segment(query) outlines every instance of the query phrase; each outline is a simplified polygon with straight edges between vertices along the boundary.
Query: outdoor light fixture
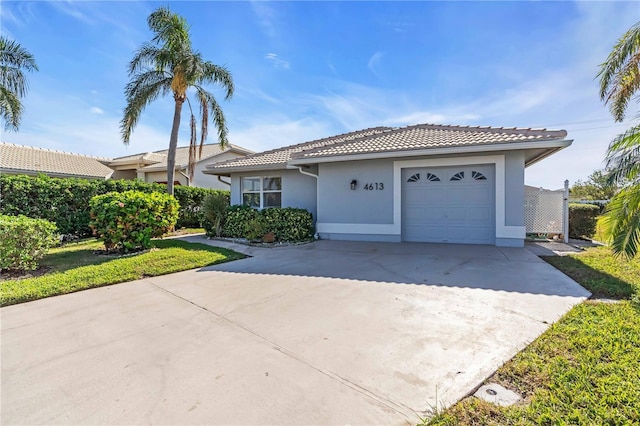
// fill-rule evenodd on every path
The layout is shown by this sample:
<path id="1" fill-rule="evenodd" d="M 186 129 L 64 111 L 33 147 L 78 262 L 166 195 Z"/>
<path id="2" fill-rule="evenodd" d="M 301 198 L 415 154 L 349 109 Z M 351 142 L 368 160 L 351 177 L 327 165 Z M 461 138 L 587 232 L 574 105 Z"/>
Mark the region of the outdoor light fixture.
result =
<path id="1" fill-rule="evenodd" d="M 352 190 L 356 190 L 357 186 L 357 180 L 353 179 L 355 180 L 352 180 L 350 185 L 351 189 Z"/>

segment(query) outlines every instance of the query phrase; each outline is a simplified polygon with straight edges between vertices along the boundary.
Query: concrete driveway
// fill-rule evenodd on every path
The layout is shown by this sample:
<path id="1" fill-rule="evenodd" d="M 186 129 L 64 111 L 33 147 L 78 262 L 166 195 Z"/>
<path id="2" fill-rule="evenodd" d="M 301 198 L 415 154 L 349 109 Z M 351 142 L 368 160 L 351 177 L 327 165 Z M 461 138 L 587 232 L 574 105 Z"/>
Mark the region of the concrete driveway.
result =
<path id="1" fill-rule="evenodd" d="M 414 424 L 431 409 L 455 402 L 536 337 L 574 305 L 582 301 L 590 293 L 525 249 L 499 249 L 495 247 L 424 244 L 397 244 L 321 241 L 306 245 L 272 249 L 251 249 L 254 257 L 222 265 L 76 293 L 1 309 L 1 424 Z"/>

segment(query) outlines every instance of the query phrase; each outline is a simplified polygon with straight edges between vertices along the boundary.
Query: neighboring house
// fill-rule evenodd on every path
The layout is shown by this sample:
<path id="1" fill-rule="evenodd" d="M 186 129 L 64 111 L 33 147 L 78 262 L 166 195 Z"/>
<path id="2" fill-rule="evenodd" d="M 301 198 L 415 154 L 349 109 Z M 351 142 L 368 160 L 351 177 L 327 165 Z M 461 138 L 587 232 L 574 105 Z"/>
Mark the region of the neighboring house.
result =
<path id="1" fill-rule="evenodd" d="M 379 127 L 344 134 L 208 165 L 203 173 L 231 177 L 231 204 L 247 204 L 257 208 L 277 206 L 305 208 L 313 213 L 320 238 L 331 239 L 399 242 L 403 241 L 483 244 L 522 247 L 525 239 L 524 200 L 524 168 L 570 145 L 564 130 L 452 126 L 422 124 L 399 128 Z"/>
<path id="2" fill-rule="evenodd" d="M 18 174 L 33 175 L 44 174 L 52 177 L 98 179 L 110 179 L 114 171 L 105 165 L 110 159 L 63 152 L 47 149 L 0 142 L 0 174 Z"/>
<path id="3" fill-rule="evenodd" d="M 223 161 L 245 156 L 254 152 L 229 143 L 223 151 L 218 144 L 205 144 L 202 150 L 202 155 L 196 163 L 192 180 L 188 176 L 189 147 L 179 147 L 176 151 L 176 166 L 174 177 L 174 184 L 228 190 L 230 185 L 223 180 L 202 173 L 206 164 L 217 161 Z M 114 178 L 137 179 L 150 183 L 154 182 L 161 183 L 167 183 L 167 156 L 168 150 L 162 150 L 153 152 L 137 154 L 115 158 L 107 164 L 115 171 Z"/>

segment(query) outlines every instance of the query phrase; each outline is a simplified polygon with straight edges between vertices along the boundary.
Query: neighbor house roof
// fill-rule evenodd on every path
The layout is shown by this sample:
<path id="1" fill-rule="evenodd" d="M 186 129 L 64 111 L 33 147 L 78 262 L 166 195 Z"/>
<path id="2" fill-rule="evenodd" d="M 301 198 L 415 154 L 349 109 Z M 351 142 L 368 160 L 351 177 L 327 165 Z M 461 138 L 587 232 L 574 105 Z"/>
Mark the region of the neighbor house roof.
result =
<path id="1" fill-rule="evenodd" d="M 0 142 L 0 171 L 7 173 L 24 174 L 32 175 L 41 173 L 57 177 L 74 177 L 108 179 L 114 171 L 102 163 L 108 163 L 110 159 L 47 149 Z"/>
<path id="2" fill-rule="evenodd" d="M 378 134 L 392 129 L 388 127 L 375 127 L 320 139 L 254 154 L 248 155 L 244 157 L 223 161 L 206 166 L 205 174 L 208 170 L 215 171 L 230 171 L 238 169 L 264 169 L 281 167 L 284 168 L 293 157 L 296 154 L 307 150 L 329 146 L 338 143 Z"/>
<path id="3" fill-rule="evenodd" d="M 153 171 L 162 171 L 167 169 L 168 149 L 153 152 L 136 154 L 122 157 L 114 158 L 109 164 L 113 166 L 125 164 L 147 164 L 137 170 L 146 172 Z M 252 154 L 254 152 L 230 143 L 222 150 L 218 144 L 205 144 L 202 148 L 202 154 L 199 158 L 196 155 L 197 161 L 201 161 L 229 151 L 244 154 Z M 189 146 L 185 147 L 178 147 L 176 150 L 176 156 L 175 160 L 176 168 L 180 169 L 187 168 L 189 161 Z"/>
<path id="4" fill-rule="evenodd" d="M 562 148 L 571 142 L 563 140 L 567 135 L 566 131 L 528 128 L 478 127 L 428 124 L 419 124 L 400 128 L 381 127 L 363 130 L 269 151 L 209 165 L 205 172 L 217 174 L 232 171 L 236 171 L 281 168 L 291 165 L 309 164 L 325 161 L 341 161 L 375 156 L 386 157 L 414 155 L 425 155 L 455 152 L 493 150 L 501 148 L 516 149 L 531 148 L 527 161 L 527 166 L 561 148 L 555 147 L 534 150 L 537 145 L 524 145 L 529 142 L 563 141 Z"/>

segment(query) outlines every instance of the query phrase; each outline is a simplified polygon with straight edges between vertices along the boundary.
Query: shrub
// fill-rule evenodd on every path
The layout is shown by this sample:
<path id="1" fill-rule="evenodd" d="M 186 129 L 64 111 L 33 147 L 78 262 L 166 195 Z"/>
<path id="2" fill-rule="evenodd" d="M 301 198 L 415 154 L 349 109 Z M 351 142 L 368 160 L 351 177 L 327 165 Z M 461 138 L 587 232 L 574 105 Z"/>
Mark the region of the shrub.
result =
<path id="1" fill-rule="evenodd" d="M 229 237 L 255 239 L 261 238 L 264 234 L 272 232 L 276 241 L 287 242 L 294 242 L 307 241 L 313 239 L 314 228 L 312 214 L 306 210 L 295 208 L 270 208 L 259 211 L 247 206 L 234 205 L 228 208 L 223 229 L 223 235 Z"/>
<path id="2" fill-rule="evenodd" d="M 313 239 L 314 229 L 312 214 L 305 209 L 293 208 L 271 208 L 262 210 L 262 214 L 267 232 L 274 232 L 276 241 L 298 242 L 307 241 Z"/>
<path id="3" fill-rule="evenodd" d="M 42 175 L 35 177 L 23 175 L 0 175 L 0 214 L 14 215 L 23 214 L 29 217 L 46 219 L 56 223 L 60 233 L 68 235 L 89 236 L 92 232 L 89 226 L 90 218 L 89 203 L 92 197 L 110 192 L 121 192 L 133 190 L 148 193 L 155 192 L 166 193 L 166 185 L 147 183 L 135 180 L 93 180 L 70 178 L 52 178 Z M 180 204 L 179 217 L 177 225 L 181 227 L 200 227 L 203 223 L 202 202 L 207 195 L 214 193 L 223 193 L 228 197 L 229 192 L 200 188 L 176 186 L 174 193 Z"/>
<path id="4" fill-rule="evenodd" d="M 208 236 L 214 236 L 218 237 L 222 235 L 222 229 L 225 219 L 227 210 L 229 206 L 229 199 L 228 195 L 220 192 L 208 195 L 204 200 L 202 206 L 202 211 L 204 219 L 203 221 L 203 225 Z"/>
<path id="5" fill-rule="evenodd" d="M 242 205 L 235 205 L 228 207 L 222 231 L 222 235 L 226 237 L 237 238 L 245 238 L 247 232 L 246 225 L 251 221 L 259 217 L 259 212 L 251 207 Z"/>
<path id="6" fill-rule="evenodd" d="M 180 205 L 179 216 L 176 226 L 179 228 L 188 227 L 196 228 L 203 227 L 206 221 L 203 209 L 204 202 L 207 197 L 214 195 L 225 200 L 225 207 L 231 203 L 229 201 L 230 195 L 229 191 L 214 190 L 205 188 L 201 188 L 182 186 L 176 186 L 174 189 L 174 195 Z M 166 189 L 163 185 L 163 191 L 166 192 Z"/>
<path id="7" fill-rule="evenodd" d="M 597 220 L 600 213 L 600 209 L 599 206 L 591 204 L 585 204 L 569 203 L 569 236 L 572 238 L 591 238 L 595 235 Z"/>
<path id="8" fill-rule="evenodd" d="M 51 247 L 57 243 L 59 238 L 56 232 L 56 225 L 49 221 L 42 219 L 35 219 L 29 218 L 23 215 L 16 216 L 0 215 L 0 269 L 33 270 L 37 268 L 37 261 L 43 257 Z"/>
<path id="9" fill-rule="evenodd" d="M 126 191 L 121 193 L 113 192 L 93 197 L 90 202 L 91 212 L 91 220 L 90 225 L 97 237 L 103 241 L 107 250 L 116 250 L 125 252 L 145 249 L 151 247 L 151 238 L 160 237 L 174 227 L 178 218 L 179 204 L 173 196 L 159 192 L 145 193 L 137 191 Z"/>

